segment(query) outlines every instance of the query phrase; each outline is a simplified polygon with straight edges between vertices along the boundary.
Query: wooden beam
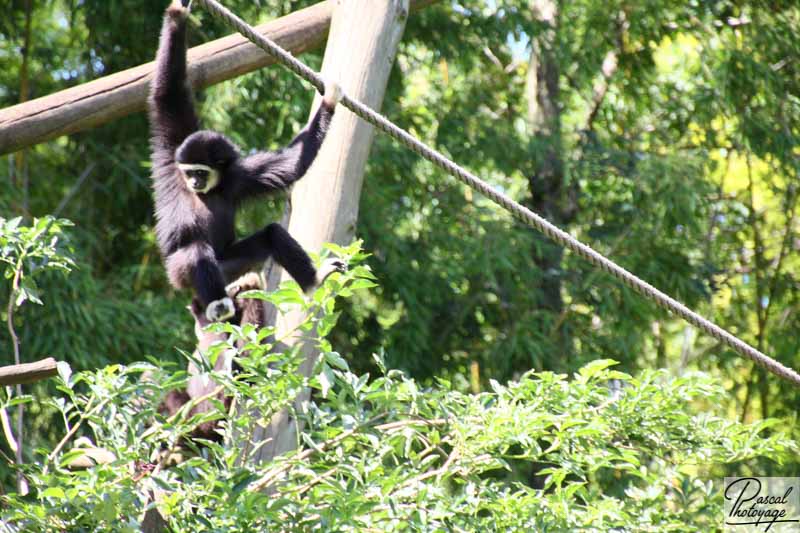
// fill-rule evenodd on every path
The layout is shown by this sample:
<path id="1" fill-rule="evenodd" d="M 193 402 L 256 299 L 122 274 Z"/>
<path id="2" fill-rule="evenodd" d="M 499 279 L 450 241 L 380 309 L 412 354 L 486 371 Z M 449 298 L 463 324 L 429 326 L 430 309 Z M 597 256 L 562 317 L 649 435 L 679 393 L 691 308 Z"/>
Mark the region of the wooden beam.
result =
<path id="1" fill-rule="evenodd" d="M 0 110 L 0 154 L 10 153 L 28 146 L 95 127 L 110 121 L 144 110 L 153 66 L 152 62 L 24 103 Z M 274 63 L 274 59 L 237 33 L 190 49 L 188 54 L 189 78 L 195 88 L 203 88 Z M 256 27 L 257 31 L 274 40 L 295 55 L 318 47 L 325 41 L 330 22 L 331 8 L 330 2 L 323 2 Z"/>
<path id="2" fill-rule="evenodd" d="M 13 365 L 0 367 L 0 386 L 26 384 L 43 380 L 53 376 L 57 375 L 57 362 L 52 358 L 46 358 L 46 359 L 31 363 L 17 365 Z"/>
<path id="3" fill-rule="evenodd" d="M 29 146 L 95 127 L 130 114 L 144 110 L 153 66 L 152 62 L 36 99 L 0 110 L 0 155 L 14 152 Z M 188 75 L 195 88 L 200 89 L 244 74 L 275 63 L 274 59 L 237 33 L 190 49 L 188 57 L 189 68 Z M 272 39 L 295 55 L 318 48 L 325 42 L 330 23 L 333 1 L 328 0 L 255 27 L 258 32 Z M 439 0 L 412 0 L 412 11 L 421 9 Z"/>

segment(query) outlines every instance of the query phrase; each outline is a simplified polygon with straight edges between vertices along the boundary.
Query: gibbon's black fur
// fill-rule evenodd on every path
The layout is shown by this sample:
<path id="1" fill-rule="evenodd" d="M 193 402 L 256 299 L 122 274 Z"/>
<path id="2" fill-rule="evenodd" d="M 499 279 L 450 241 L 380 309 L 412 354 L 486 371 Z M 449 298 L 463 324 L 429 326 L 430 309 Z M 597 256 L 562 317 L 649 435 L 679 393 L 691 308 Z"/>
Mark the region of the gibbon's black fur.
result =
<path id="1" fill-rule="evenodd" d="M 337 84 L 326 84 L 322 105 L 308 125 L 284 149 L 243 156 L 235 145 L 222 134 L 200 129 L 186 72 L 186 24 L 189 0 L 174 0 L 165 13 L 148 101 L 151 132 L 152 170 L 155 203 L 156 234 L 170 282 L 176 288 L 193 287 L 208 319 L 214 321 L 228 318 L 234 314 L 233 303 L 225 292 L 225 284 L 272 256 L 307 292 L 321 282 L 309 257 L 298 243 L 278 224 L 271 224 L 247 238 L 236 241 L 234 226 L 236 209 L 243 201 L 288 187 L 303 176 L 314 160 L 328 130 L 340 94 Z M 342 263 L 334 261 L 327 265 L 325 274 L 345 268 Z"/>
<path id="2" fill-rule="evenodd" d="M 247 298 L 237 298 L 241 292 L 263 288 L 260 278 L 256 273 L 248 273 L 226 288 L 227 295 L 234 300 L 236 312 L 234 320 L 241 325 L 250 324 L 260 327 L 264 327 L 264 309 L 262 300 Z M 202 378 L 194 365 L 190 365 L 189 370 L 191 377 L 186 389 L 177 389 L 169 391 L 159 407 L 159 412 L 166 416 L 171 416 L 192 399 L 199 398 L 211 393 L 220 385 L 213 380 Z M 195 332 L 198 342 L 196 350 L 204 354 L 212 344 L 225 341 L 226 337 L 225 333 L 216 333 L 204 330 L 211 322 L 206 315 L 204 309 L 198 299 L 194 298 L 189 309 L 195 320 Z M 192 438 L 199 438 L 219 442 L 222 438 L 217 430 L 219 426 L 217 419 L 199 424 L 188 436 Z M 211 411 L 215 406 L 210 398 L 200 402 L 189 411 L 188 416 Z M 218 372 L 229 371 L 224 367 L 229 362 L 220 354 L 215 363 L 214 370 Z M 226 410 L 230 408 L 230 398 L 220 392 L 214 397 L 221 402 Z M 231 371 L 237 370 L 234 365 Z M 242 356 L 247 357 L 246 351 Z"/>

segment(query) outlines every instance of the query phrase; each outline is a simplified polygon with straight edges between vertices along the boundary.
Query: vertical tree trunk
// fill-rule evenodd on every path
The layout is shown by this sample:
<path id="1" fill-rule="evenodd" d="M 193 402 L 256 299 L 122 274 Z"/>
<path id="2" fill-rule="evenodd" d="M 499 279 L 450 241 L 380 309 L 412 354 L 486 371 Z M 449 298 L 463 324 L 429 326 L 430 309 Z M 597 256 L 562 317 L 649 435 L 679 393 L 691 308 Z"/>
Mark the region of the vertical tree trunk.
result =
<path id="1" fill-rule="evenodd" d="M 307 251 L 319 251 L 324 242 L 348 244 L 354 236 L 364 170 L 375 130 L 342 107 L 338 107 L 325 142 L 309 172 L 295 186 L 291 196 L 288 229 Z M 338 81 L 345 93 L 376 109 L 380 108 L 391 69 L 408 14 L 409 0 L 337 0 L 333 15 L 322 68 L 323 77 Z M 286 409 L 273 418 L 269 426 L 252 434 L 253 443 L 266 439 L 267 444 L 260 449 L 257 461 L 267 461 L 295 447 L 299 426 Z M 303 317 L 289 314 L 276 320 L 279 338 L 282 331 L 290 331 Z M 305 352 L 306 359 L 300 370 L 307 376 L 312 370 L 318 354 L 309 348 Z M 277 282 L 288 278 L 273 267 L 268 267 L 268 287 L 274 288 Z M 303 391 L 295 402 L 298 406 L 309 398 L 309 391 Z M 321 100 L 318 94 L 312 113 Z M 269 309 L 267 320 L 275 314 Z"/>
<path id="2" fill-rule="evenodd" d="M 530 132 L 536 139 L 534 156 L 535 170 L 529 178 L 531 197 L 529 204 L 532 209 L 561 227 L 574 217 L 574 191 L 565 185 L 562 155 L 561 122 L 559 95 L 559 66 L 556 54 L 558 23 L 558 7 L 555 0 L 534 0 L 533 5 L 535 15 L 545 28 L 532 39 L 529 66 L 527 77 L 528 121 Z M 536 237 L 532 256 L 542 276 L 539 288 L 541 296 L 541 307 L 557 317 L 563 312 L 561 265 L 564 250 L 540 235 Z M 569 356 L 571 343 L 563 328 L 557 328 L 554 332 L 553 343 L 564 356 Z"/>
<path id="3" fill-rule="evenodd" d="M 31 0 L 25 0 L 25 24 L 23 38 L 23 43 L 21 52 L 22 58 L 22 63 L 20 69 L 20 96 L 19 103 L 23 103 L 29 100 L 30 96 L 30 87 L 29 64 L 31 41 L 32 9 L 32 4 Z M 16 185 L 21 181 L 21 185 L 23 189 L 22 194 L 21 214 L 28 215 L 28 200 L 29 188 L 28 177 L 25 154 L 25 150 L 21 150 L 14 154 L 14 172 L 12 175 L 12 182 Z M 22 406 L 18 407 L 21 411 Z"/>
<path id="4" fill-rule="evenodd" d="M 32 10 L 31 0 L 25 0 L 25 25 L 22 52 L 22 63 L 20 69 L 20 102 L 28 101 L 30 92 L 29 83 L 29 65 L 31 34 Z M 22 467 L 24 463 L 24 404 L 20 403 L 17 407 L 16 430 L 16 440 L 15 461 L 17 468 L 17 492 L 23 496 L 27 495 L 29 490 L 27 481 L 22 471 Z M 16 186 L 21 180 L 22 192 L 21 215 L 28 216 L 28 188 L 29 190 L 27 167 L 25 161 L 25 150 L 14 153 L 14 171 L 12 175 L 12 184 Z M 12 289 L 12 298 L 9 302 L 9 311 L 8 318 L 9 328 L 13 329 L 13 318 L 11 311 L 14 291 Z M 18 341 L 15 333 L 11 331 L 15 344 L 15 363 L 19 365 Z M 22 397 L 22 386 L 17 384 L 15 390 L 17 397 Z"/>

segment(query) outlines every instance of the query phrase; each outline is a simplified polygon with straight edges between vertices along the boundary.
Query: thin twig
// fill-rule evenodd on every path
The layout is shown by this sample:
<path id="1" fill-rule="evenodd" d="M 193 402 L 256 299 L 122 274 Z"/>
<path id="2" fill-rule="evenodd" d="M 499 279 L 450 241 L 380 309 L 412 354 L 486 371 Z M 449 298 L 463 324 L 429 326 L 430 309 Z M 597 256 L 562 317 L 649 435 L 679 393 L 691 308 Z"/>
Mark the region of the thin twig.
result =
<path id="1" fill-rule="evenodd" d="M 297 461 L 302 461 L 317 452 L 322 452 L 352 436 L 361 430 L 368 428 L 379 419 L 385 417 L 387 414 L 380 414 L 361 425 L 345 431 L 313 448 L 309 448 L 296 453 L 293 458 L 287 461 L 272 471 L 267 473 L 258 480 L 250 485 L 248 490 L 254 492 L 260 491 L 270 485 L 280 477 L 284 473 L 292 468 Z M 430 420 L 418 419 L 410 419 L 381 424 L 373 427 L 380 431 L 389 431 L 415 425 L 443 425 L 447 423 L 447 419 L 434 419 Z"/>
<path id="2" fill-rule="evenodd" d="M 2 424 L 3 432 L 7 441 L 12 452 L 16 455 L 18 449 L 18 445 L 12 431 L 11 424 L 8 414 L 5 408 L 1 408 L 0 411 L 0 424 Z"/>
<path id="3" fill-rule="evenodd" d="M 83 183 L 88 177 L 96 166 L 96 162 L 91 162 L 79 177 L 68 192 L 62 199 L 52 214 L 52 218 L 56 219 L 62 211 L 68 204 L 81 187 Z"/>
<path id="4" fill-rule="evenodd" d="M 79 419 L 72 427 L 51 452 L 48 456 L 43 469 L 43 474 L 46 474 L 50 463 L 53 462 L 56 456 L 63 448 L 66 444 L 75 434 L 84 421 L 93 415 L 107 404 L 109 400 L 104 400 L 99 403 L 81 415 Z M 91 399 L 87 405 L 87 406 L 91 403 Z"/>
<path id="5" fill-rule="evenodd" d="M 337 472 L 337 468 L 333 467 L 321 474 L 317 475 L 305 484 L 291 491 L 298 495 L 302 495 L 314 486 L 318 484 L 329 477 L 333 474 Z"/>
<path id="6" fill-rule="evenodd" d="M 23 265 L 27 255 L 27 251 L 42 235 L 46 235 L 56 218 L 52 218 L 41 231 L 35 234 L 28 244 L 26 249 L 21 252 L 16 263 L 7 309 L 7 327 L 12 340 L 15 364 L 20 366 L 21 362 L 19 339 L 15 331 L 13 324 L 15 303 L 20 289 L 20 283 L 23 271 Z M 16 462 L 18 467 L 17 474 L 18 490 L 19 494 L 24 495 L 28 493 L 27 484 L 21 470 L 23 462 L 23 429 L 24 405 L 20 403 L 17 409 L 17 441 Z M 21 384 L 17 384 L 15 389 L 17 397 L 22 397 L 22 389 Z"/>
<path id="7" fill-rule="evenodd" d="M 22 265 L 25 255 L 23 252 L 18 259 L 15 270 L 7 308 L 7 327 L 12 340 L 15 364 L 21 365 L 19 339 L 13 326 L 14 310 L 14 306 L 19 289 L 19 285 L 22 273 Z M 23 462 L 23 428 L 24 406 L 21 402 L 17 407 L 17 432 L 16 439 L 17 447 L 15 451 L 15 460 L 17 467 L 17 489 L 19 494 L 23 495 L 27 494 L 27 484 L 21 469 Z M 15 388 L 16 394 L 19 399 L 22 395 L 22 387 L 18 383 Z"/>

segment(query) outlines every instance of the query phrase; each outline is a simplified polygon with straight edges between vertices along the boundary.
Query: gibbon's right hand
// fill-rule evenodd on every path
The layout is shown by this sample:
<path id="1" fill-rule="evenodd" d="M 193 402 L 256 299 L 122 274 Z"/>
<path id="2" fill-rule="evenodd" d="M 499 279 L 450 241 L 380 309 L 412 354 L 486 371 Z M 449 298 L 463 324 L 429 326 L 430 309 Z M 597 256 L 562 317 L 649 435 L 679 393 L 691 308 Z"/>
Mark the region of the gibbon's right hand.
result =
<path id="1" fill-rule="evenodd" d="M 325 79 L 324 83 L 323 104 L 329 109 L 335 108 L 341 98 L 342 90 L 338 83 L 332 80 Z"/>

